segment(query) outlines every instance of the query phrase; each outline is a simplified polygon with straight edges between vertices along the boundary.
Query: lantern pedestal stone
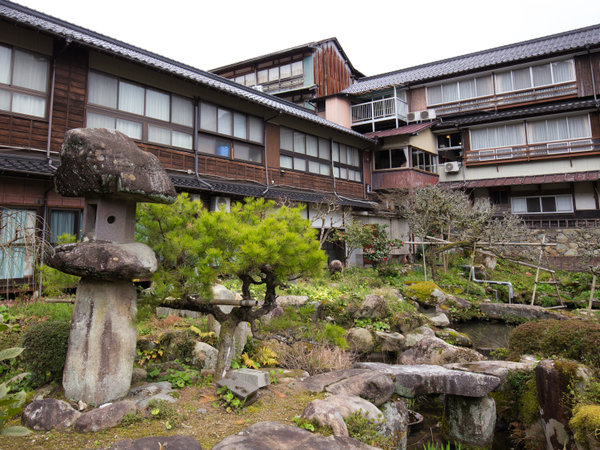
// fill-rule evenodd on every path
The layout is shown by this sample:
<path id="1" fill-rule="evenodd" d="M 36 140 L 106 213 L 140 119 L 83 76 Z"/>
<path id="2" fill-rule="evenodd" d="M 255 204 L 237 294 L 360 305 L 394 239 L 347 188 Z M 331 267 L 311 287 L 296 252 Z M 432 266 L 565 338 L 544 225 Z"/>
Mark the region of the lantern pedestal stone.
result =
<path id="1" fill-rule="evenodd" d="M 66 399 L 98 405 L 122 398 L 129 393 L 136 349 L 136 329 L 135 322 L 137 294 L 132 279 L 149 276 L 157 270 L 156 256 L 148 246 L 134 241 L 136 202 L 173 203 L 176 198 L 176 192 L 169 178 L 156 157 L 138 148 L 133 141 L 120 132 L 104 129 L 76 129 L 67 131 L 61 153 L 61 164 L 55 175 L 55 187 L 61 195 L 69 197 L 84 197 L 83 242 L 58 246 L 45 258 L 48 265 L 64 272 L 82 277 L 77 289 L 65 367 L 63 373 L 63 383 Z"/>

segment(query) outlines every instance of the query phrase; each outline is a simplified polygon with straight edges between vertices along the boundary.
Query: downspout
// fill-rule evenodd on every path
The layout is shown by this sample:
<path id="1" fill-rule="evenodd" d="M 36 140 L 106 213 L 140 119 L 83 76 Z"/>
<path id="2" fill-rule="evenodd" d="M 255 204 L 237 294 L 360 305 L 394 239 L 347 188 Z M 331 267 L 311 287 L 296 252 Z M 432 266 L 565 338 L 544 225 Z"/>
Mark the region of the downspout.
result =
<path id="1" fill-rule="evenodd" d="M 598 101 L 596 88 L 595 77 L 594 69 L 591 56 L 590 47 L 588 44 L 586 47 L 588 53 L 588 57 L 590 68 L 592 83 L 594 100 L 597 108 L 600 108 L 600 102 Z"/>
<path id="2" fill-rule="evenodd" d="M 198 148 L 198 132 L 199 110 L 199 105 L 198 98 L 194 98 L 194 106 L 193 129 L 193 138 L 194 160 L 194 170 L 197 181 L 204 185 L 208 187 L 210 191 L 213 191 L 213 186 L 204 180 L 200 178 L 199 173 Z"/>
<path id="3" fill-rule="evenodd" d="M 50 90 L 49 112 L 48 129 L 47 137 L 46 154 L 47 162 L 50 168 L 56 170 L 57 168 L 53 165 L 50 156 L 51 146 L 51 142 L 53 119 L 54 91 L 55 87 L 56 63 L 56 58 L 54 55 L 52 58 L 52 74 Z"/>
<path id="4" fill-rule="evenodd" d="M 45 247 L 47 227 L 48 201 L 48 193 L 54 188 L 52 186 L 45 190 L 43 200 L 42 230 L 42 234 L 41 241 L 42 243 L 40 253 L 40 264 L 43 264 L 45 255 Z M 42 294 L 43 286 L 43 280 L 42 273 L 43 272 L 39 271 L 38 290 L 38 298 L 40 298 Z M 50 166 L 53 167 L 50 163 L 49 161 Z"/>

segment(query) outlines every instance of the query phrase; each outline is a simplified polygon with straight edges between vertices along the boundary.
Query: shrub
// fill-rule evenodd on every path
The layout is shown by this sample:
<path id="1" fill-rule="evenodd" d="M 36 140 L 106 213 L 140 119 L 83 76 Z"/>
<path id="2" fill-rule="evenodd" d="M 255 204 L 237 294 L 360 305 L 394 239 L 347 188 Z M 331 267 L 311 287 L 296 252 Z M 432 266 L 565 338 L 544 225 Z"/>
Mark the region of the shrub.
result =
<path id="1" fill-rule="evenodd" d="M 60 381 L 62 378 L 62 374 L 66 358 L 70 328 L 69 322 L 47 321 L 33 325 L 26 330 L 23 335 L 22 344 L 25 349 L 23 353 L 24 362 L 27 369 L 31 374 L 31 382 L 34 388 L 51 381 Z"/>
<path id="2" fill-rule="evenodd" d="M 282 346 L 276 350 L 279 357 L 279 362 L 281 367 L 289 369 L 300 369 L 305 370 L 311 375 L 323 373 L 335 370 L 350 368 L 352 364 L 352 359 L 350 354 L 334 346 L 305 344 L 300 342 L 290 346 Z"/>
<path id="3" fill-rule="evenodd" d="M 597 350 L 600 346 L 600 325 L 595 323 L 577 320 L 555 320 L 551 319 L 524 323 L 515 329 L 509 337 L 509 346 L 513 357 L 527 353 L 543 357 L 560 357 L 575 360 L 600 369 L 600 354 Z"/>

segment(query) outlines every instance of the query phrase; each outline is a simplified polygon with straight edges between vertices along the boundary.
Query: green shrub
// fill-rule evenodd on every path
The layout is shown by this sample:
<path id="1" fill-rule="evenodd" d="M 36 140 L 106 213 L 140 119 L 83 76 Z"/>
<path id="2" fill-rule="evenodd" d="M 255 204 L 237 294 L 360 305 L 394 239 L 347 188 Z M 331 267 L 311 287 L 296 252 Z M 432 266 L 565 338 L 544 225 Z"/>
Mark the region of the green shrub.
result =
<path id="1" fill-rule="evenodd" d="M 22 345 L 25 349 L 23 353 L 23 358 L 27 369 L 31 374 L 31 382 L 34 388 L 51 381 L 61 381 L 66 357 L 70 327 L 69 323 L 54 321 L 46 321 L 31 326 L 24 333 L 22 341 Z"/>
<path id="2" fill-rule="evenodd" d="M 522 324 L 513 331 L 509 338 L 509 347 L 514 357 L 526 353 L 544 357 L 558 357 L 575 360 L 600 369 L 600 354 L 598 350 L 600 346 L 600 324 L 578 320 L 552 320 L 533 321 Z"/>
<path id="3" fill-rule="evenodd" d="M 596 443 L 600 442 L 600 405 L 585 405 L 575 408 L 573 416 L 569 423 L 570 428 L 574 431 L 574 438 L 578 443 L 585 444 L 588 439 L 592 442 Z"/>

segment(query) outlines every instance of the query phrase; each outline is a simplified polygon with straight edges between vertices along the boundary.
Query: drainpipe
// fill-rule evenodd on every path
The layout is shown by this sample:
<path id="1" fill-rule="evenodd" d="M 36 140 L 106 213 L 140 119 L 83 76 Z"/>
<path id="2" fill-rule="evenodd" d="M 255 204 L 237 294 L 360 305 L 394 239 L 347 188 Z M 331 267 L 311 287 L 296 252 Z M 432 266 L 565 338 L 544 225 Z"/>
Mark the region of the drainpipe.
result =
<path id="1" fill-rule="evenodd" d="M 45 247 L 47 227 L 48 203 L 48 193 L 54 188 L 52 186 L 45 190 L 43 200 L 42 230 L 42 243 L 40 253 L 40 264 L 43 264 L 44 259 L 45 255 Z M 38 298 L 40 298 L 42 294 L 43 286 L 43 280 L 42 273 L 40 270 L 39 274 L 38 287 Z M 50 163 L 49 159 L 49 164 L 53 167 Z"/>
<path id="2" fill-rule="evenodd" d="M 49 112 L 48 129 L 47 137 L 46 154 L 47 162 L 50 167 L 55 170 L 57 169 L 52 163 L 50 156 L 51 146 L 51 142 L 53 119 L 53 115 L 54 93 L 55 86 L 56 64 L 56 58 L 57 57 L 53 56 L 52 61 L 52 74 L 50 90 Z"/>
<path id="3" fill-rule="evenodd" d="M 480 280 L 476 279 L 475 272 L 475 267 L 473 266 L 469 266 L 470 268 L 472 281 L 479 283 L 495 284 L 508 286 L 509 305 L 510 304 L 512 304 L 513 296 L 513 286 L 511 282 L 496 281 L 486 280 Z"/>
<path id="4" fill-rule="evenodd" d="M 193 129 L 193 138 L 194 160 L 194 170 L 197 181 L 204 185 L 208 187 L 210 191 L 213 191 L 213 186 L 204 180 L 200 178 L 199 173 L 198 148 L 198 138 L 197 140 L 198 132 L 199 110 L 199 103 L 198 98 L 194 98 L 194 106 Z"/>

